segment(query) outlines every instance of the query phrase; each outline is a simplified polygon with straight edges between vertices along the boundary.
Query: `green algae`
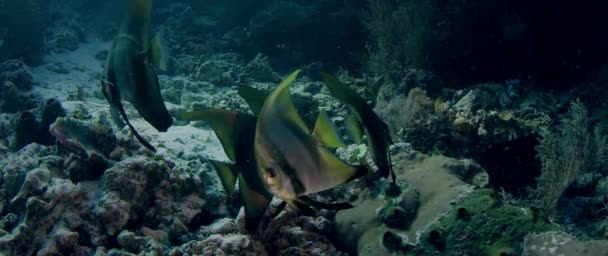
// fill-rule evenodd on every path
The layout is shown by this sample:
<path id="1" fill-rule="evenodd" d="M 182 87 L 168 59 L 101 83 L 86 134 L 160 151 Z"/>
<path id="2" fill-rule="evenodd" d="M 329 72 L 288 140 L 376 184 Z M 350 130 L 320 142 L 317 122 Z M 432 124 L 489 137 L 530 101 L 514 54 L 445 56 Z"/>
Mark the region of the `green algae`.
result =
<path id="1" fill-rule="evenodd" d="M 422 233 L 420 241 L 408 254 L 413 255 L 515 255 L 522 255 L 522 243 L 528 234 L 555 230 L 559 230 L 558 226 L 552 223 L 538 211 L 528 208 L 506 204 L 499 199 L 492 189 L 480 189 L 470 193 L 457 202 L 447 215 L 443 216 Z M 436 230 L 442 234 L 444 248 L 438 248 L 429 238 L 430 233 Z M 462 209 L 466 209 L 469 218 L 462 218 Z"/>

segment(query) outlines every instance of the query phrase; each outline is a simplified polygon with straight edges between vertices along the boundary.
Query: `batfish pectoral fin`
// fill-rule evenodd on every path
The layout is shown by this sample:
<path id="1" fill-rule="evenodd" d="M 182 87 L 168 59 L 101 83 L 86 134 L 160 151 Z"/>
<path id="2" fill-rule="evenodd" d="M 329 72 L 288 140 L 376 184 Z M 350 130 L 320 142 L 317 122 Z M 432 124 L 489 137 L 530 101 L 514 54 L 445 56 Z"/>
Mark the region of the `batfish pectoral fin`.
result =
<path id="1" fill-rule="evenodd" d="M 150 52 L 152 63 L 158 67 L 163 71 L 167 71 L 170 57 L 169 50 L 165 37 L 165 30 L 161 29 L 155 36 L 150 43 Z"/>
<path id="2" fill-rule="evenodd" d="M 236 155 L 236 142 L 235 125 L 237 117 L 240 113 L 233 111 L 218 109 L 209 109 L 205 110 L 200 110 L 182 113 L 182 117 L 187 120 L 196 121 L 204 121 L 209 122 L 212 128 L 217 135 L 223 147 L 226 154 L 231 161 L 235 162 L 236 160 L 235 153 Z"/>
<path id="3" fill-rule="evenodd" d="M 209 159 L 209 163 L 214 167 L 219 177 L 223 187 L 226 192 L 230 195 L 234 194 L 237 178 L 238 172 L 235 170 L 236 166 L 232 164 L 225 163 L 218 161 Z"/>
<path id="4" fill-rule="evenodd" d="M 239 96 L 243 98 L 251 109 L 255 116 L 258 116 L 268 95 L 265 93 L 255 88 L 246 85 L 242 85 L 238 87 L 238 92 Z"/>
<path id="5" fill-rule="evenodd" d="M 359 144 L 363 143 L 363 133 L 360 122 L 358 120 L 354 115 L 348 115 L 345 119 L 344 121 L 346 125 L 347 130 L 357 144 Z"/>
<path id="6" fill-rule="evenodd" d="M 326 203 L 313 200 L 306 196 L 302 196 L 297 199 L 301 202 L 309 205 L 313 207 L 318 208 L 332 210 L 340 210 L 349 209 L 353 207 L 353 205 L 349 203 L 345 202 L 335 203 Z"/>
<path id="7" fill-rule="evenodd" d="M 239 174 L 238 178 L 240 194 L 244 205 L 245 213 L 245 226 L 248 231 L 254 231 L 258 226 L 272 198 L 265 196 L 254 191 L 247 183 L 242 174 Z"/>
<path id="8" fill-rule="evenodd" d="M 329 118 L 327 111 L 320 111 L 314 127 L 312 135 L 316 140 L 319 144 L 331 148 L 336 148 L 344 146 L 344 144 L 337 133 L 336 129 L 333 123 Z"/>

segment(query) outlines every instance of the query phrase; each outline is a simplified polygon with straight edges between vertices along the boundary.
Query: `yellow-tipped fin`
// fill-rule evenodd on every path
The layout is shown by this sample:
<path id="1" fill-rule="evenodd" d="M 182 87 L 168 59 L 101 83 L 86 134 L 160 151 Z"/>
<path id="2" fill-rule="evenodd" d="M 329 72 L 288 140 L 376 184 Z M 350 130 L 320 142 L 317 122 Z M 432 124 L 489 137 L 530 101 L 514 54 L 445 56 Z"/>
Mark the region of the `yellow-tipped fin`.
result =
<path id="1" fill-rule="evenodd" d="M 260 112 L 267 97 L 267 94 L 255 88 L 248 86 L 243 85 L 238 87 L 238 94 L 244 99 L 251 109 L 255 116 L 258 116 Z"/>
<path id="2" fill-rule="evenodd" d="M 234 194 L 236 182 L 237 177 L 237 173 L 234 165 L 229 164 L 221 162 L 214 160 L 208 160 L 215 169 L 219 177 L 225 191 L 230 195 Z"/>
<path id="3" fill-rule="evenodd" d="M 248 185 L 242 174 L 241 173 L 238 177 L 240 194 L 244 205 L 245 211 L 245 222 L 247 230 L 252 231 L 256 229 L 268 206 L 271 198 L 268 198 L 263 195 L 256 192 Z"/>
<path id="4" fill-rule="evenodd" d="M 290 123 L 295 124 L 299 128 L 306 134 L 310 134 L 309 129 L 299 115 L 295 107 L 292 102 L 290 93 L 289 88 L 293 83 L 296 79 L 301 70 L 298 69 L 290 74 L 287 78 L 284 79 L 268 98 L 268 99 L 264 104 L 264 108 L 271 109 L 280 110 L 274 113 L 269 113 L 270 115 L 275 114 L 280 115 L 283 120 Z"/>
<path id="5" fill-rule="evenodd" d="M 320 111 L 314 127 L 312 135 L 317 141 L 321 145 L 332 148 L 342 147 L 344 144 L 337 134 L 336 129 L 333 123 L 330 119 L 326 111 Z"/>
<path id="6" fill-rule="evenodd" d="M 322 168 L 326 173 L 323 174 L 324 178 L 319 180 L 320 184 L 317 185 L 322 191 L 342 184 L 362 176 L 368 172 L 368 168 L 365 166 L 353 166 L 348 164 L 334 155 L 327 149 L 322 147 L 318 147 L 318 151 L 320 158 Z"/>
<path id="7" fill-rule="evenodd" d="M 346 125 L 347 130 L 357 144 L 361 144 L 363 141 L 363 132 L 360 123 L 356 117 L 352 115 L 348 115 L 344 121 Z"/>
<path id="8" fill-rule="evenodd" d="M 164 29 L 161 29 L 155 36 L 152 40 L 150 44 L 151 58 L 154 65 L 158 66 L 161 71 L 167 71 L 170 56 L 168 47 L 166 42 Z"/>
<path id="9" fill-rule="evenodd" d="M 234 124 L 237 118 L 238 112 L 219 109 L 210 109 L 208 110 L 202 110 L 183 113 L 182 116 L 185 119 L 195 121 L 205 121 L 209 122 L 220 141 L 228 158 L 235 163 L 236 160 L 236 151 L 235 147 L 236 143 L 235 132 L 235 128 Z"/>

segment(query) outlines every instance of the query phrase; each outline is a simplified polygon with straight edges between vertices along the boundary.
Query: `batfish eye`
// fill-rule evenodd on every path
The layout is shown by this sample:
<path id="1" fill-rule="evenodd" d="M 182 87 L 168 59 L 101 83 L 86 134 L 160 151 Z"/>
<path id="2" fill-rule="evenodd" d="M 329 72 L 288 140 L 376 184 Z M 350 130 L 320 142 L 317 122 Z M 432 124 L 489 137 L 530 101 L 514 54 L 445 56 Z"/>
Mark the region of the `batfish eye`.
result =
<path id="1" fill-rule="evenodd" d="M 276 172 L 275 171 L 272 167 L 269 167 L 265 169 L 267 174 L 272 178 L 274 178 L 276 176 Z"/>

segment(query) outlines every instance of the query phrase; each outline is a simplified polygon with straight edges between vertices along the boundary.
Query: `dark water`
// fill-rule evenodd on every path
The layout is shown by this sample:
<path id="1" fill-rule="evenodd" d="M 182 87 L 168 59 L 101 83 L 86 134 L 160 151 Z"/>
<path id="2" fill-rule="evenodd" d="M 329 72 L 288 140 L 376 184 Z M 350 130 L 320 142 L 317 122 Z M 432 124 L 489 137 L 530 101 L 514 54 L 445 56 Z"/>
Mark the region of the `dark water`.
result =
<path id="1" fill-rule="evenodd" d="M 368 0 L 346 1 L 325 0 L 193 1 L 143 0 L 113 1 L 31 0 L 0 0 L 0 255 L 572 255 L 608 255 L 608 108 L 606 104 L 608 76 L 608 1 L 556 1 Z M 274 90 L 296 70 L 300 70 L 288 94 Z M 330 146 L 333 130 L 342 144 Z M 324 113 L 328 113 L 329 125 L 322 127 Z"/>

